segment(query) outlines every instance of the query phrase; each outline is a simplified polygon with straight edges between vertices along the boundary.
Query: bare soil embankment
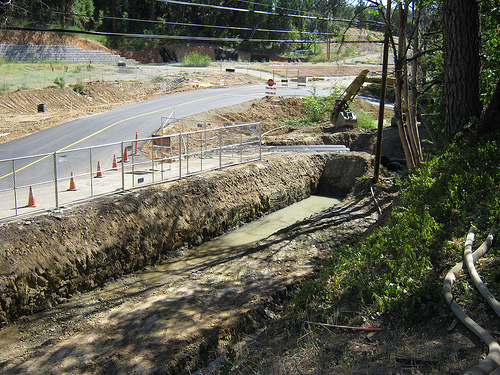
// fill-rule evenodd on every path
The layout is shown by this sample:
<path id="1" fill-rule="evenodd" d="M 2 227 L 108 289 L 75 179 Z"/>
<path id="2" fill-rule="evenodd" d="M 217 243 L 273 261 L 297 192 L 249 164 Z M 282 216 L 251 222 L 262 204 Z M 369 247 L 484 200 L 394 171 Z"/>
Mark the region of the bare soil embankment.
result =
<path id="1" fill-rule="evenodd" d="M 346 194 L 352 187 L 356 179 L 367 171 L 370 161 L 366 154 L 324 154 L 313 156 L 274 156 L 260 163 L 247 165 L 170 184 L 165 184 L 110 198 L 102 198 L 74 208 L 65 213 L 46 215 L 2 225 L 0 239 L 0 323 L 4 324 L 20 316 L 33 313 L 61 302 L 75 293 L 90 290 L 108 280 L 151 266 L 168 257 L 178 249 L 199 245 L 235 227 L 303 199 L 318 191 L 332 195 Z"/>

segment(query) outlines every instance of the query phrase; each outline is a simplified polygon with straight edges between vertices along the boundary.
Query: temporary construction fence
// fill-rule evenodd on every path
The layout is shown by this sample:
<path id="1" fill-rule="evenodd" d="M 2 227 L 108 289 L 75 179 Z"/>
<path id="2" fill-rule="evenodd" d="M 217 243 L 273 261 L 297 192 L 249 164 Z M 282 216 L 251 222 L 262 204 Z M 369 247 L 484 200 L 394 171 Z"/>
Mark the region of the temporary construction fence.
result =
<path id="1" fill-rule="evenodd" d="M 298 85 L 300 82 L 302 78 L 302 80 L 307 77 L 300 77 L 299 70 L 297 69 L 273 69 L 272 73 L 272 77 L 276 84 L 276 85 L 280 84 L 282 88 L 283 87 L 289 87 L 289 83 L 291 83 L 291 81 L 295 81 Z M 277 82 L 278 78 L 280 82 Z"/>
<path id="2" fill-rule="evenodd" d="M 184 131 L 168 132 L 164 129 L 157 136 L 45 154 L 0 160 L 0 198 L 2 202 L 0 213 L 0 221 L 44 211 L 60 210 L 69 205 L 97 197 L 121 192 L 157 183 L 170 181 L 201 173 L 255 160 L 260 160 L 262 156 L 260 123 L 250 123 L 238 124 L 202 122 L 203 126 L 199 127 L 197 121 L 176 121 L 171 127 L 172 131 L 180 126 Z"/>

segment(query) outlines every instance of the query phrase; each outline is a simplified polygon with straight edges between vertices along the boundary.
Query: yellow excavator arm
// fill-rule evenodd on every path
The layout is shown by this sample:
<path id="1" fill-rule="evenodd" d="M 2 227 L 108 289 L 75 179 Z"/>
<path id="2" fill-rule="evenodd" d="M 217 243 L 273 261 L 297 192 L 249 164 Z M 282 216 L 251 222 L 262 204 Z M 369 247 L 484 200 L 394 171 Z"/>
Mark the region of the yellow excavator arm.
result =
<path id="1" fill-rule="evenodd" d="M 376 83 L 382 83 L 382 77 L 368 77 L 369 70 L 365 69 L 360 72 L 360 73 L 346 89 L 339 99 L 337 99 L 330 120 L 334 126 L 345 127 L 356 127 L 357 121 L 355 114 L 350 110 L 349 106 L 352 101 L 360 90 L 362 86 L 365 82 Z M 396 80 L 392 78 L 387 78 L 387 83 L 394 85 Z"/>

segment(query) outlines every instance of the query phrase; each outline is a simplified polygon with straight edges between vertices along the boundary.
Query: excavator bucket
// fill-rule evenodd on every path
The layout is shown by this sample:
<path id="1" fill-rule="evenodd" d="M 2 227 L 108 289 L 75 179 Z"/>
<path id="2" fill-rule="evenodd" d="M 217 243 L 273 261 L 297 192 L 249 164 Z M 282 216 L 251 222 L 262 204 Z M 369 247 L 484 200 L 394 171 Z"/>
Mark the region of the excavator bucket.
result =
<path id="1" fill-rule="evenodd" d="M 349 105 L 355 97 L 359 91 L 361 87 L 365 81 L 369 70 L 365 69 L 359 74 L 347 88 L 344 92 L 341 99 L 337 99 L 336 103 L 331 116 L 330 121 L 334 126 L 345 127 L 357 127 L 357 121 L 356 117 L 349 108 Z"/>
<path id="2" fill-rule="evenodd" d="M 337 112 L 333 114 L 330 120 L 331 122 L 334 126 L 343 127 L 350 127 L 354 128 L 357 127 L 357 119 L 354 113 L 349 109 L 344 109 L 344 110 Z"/>

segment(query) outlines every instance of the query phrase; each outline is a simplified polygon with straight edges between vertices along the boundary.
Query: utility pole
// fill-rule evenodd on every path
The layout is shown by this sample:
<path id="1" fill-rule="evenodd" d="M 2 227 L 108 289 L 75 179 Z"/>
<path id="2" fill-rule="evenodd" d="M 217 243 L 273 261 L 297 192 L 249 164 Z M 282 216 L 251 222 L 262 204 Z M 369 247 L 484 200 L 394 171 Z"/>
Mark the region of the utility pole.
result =
<path id="1" fill-rule="evenodd" d="M 374 170 L 373 183 L 377 183 L 379 178 L 380 168 L 381 154 L 381 150 L 383 134 L 384 113 L 385 105 L 385 101 L 387 81 L 388 59 L 389 42 L 390 32 L 391 1 L 392 0 L 387 0 L 386 20 L 385 27 L 384 47 L 383 52 L 383 58 L 382 77 L 380 97 L 378 121 L 378 127 L 376 149 L 375 163 Z"/>

